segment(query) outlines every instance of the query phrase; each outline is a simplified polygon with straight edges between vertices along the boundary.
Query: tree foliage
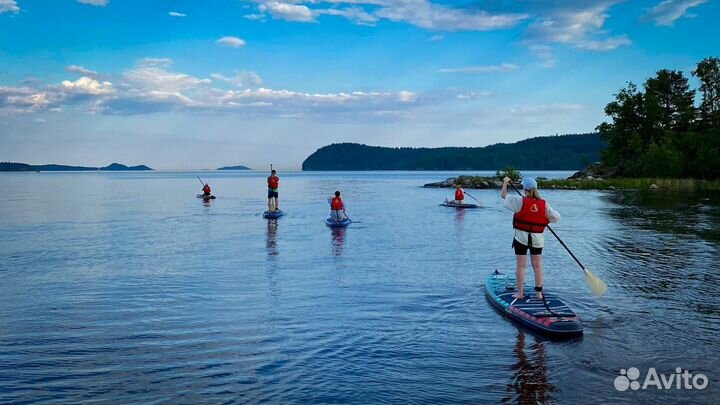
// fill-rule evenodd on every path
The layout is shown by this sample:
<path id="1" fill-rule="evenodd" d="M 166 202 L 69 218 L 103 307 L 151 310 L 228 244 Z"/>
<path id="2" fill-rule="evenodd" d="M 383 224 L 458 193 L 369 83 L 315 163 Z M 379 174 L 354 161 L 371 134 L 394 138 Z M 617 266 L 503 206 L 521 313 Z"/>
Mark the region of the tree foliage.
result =
<path id="1" fill-rule="evenodd" d="M 690 88 L 688 78 L 680 71 L 662 69 L 655 76 L 647 79 L 641 91 L 634 83 L 629 83 L 615 95 L 615 99 L 606 106 L 605 111 L 612 121 L 600 124 L 597 129 L 601 136 L 609 144 L 602 154 L 603 163 L 612 169 L 615 175 L 630 177 L 667 177 L 672 178 L 687 177 L 713 179 L 720 178 L 720 58 L 705 58 L 692 73 L 700 82 L 701 103 L 696 107 L 696 90 Z"/>

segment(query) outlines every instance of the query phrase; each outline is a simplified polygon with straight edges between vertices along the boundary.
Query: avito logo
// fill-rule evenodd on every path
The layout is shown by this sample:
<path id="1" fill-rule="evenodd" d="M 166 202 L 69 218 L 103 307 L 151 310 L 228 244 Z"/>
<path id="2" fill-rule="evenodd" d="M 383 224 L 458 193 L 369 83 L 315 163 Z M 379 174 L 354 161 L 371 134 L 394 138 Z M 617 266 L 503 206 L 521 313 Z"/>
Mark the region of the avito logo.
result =
<path id="1" fill-rule="evenodd" d="M 688 370 L 684 370 L 679 367 L 675 369 L 675 373 L 667 375 L 658 373 L 655 368 L 649 368 L 642 384 L 639 382 L 640 376 L 640 369 L 633 367 L 626 369 L 620 369 L 620 375 L 614 379 L 614 386 L 617 391 L 625 391 L 629 389 L 636 390 L 640 389 L 644 390 L 650 387 L 654 387 L 660 390 L 681 389 L 694 390 L 701 390 L 706 388 L 709 383 L 707 376 L 703 374 L 693 374 Z"/>

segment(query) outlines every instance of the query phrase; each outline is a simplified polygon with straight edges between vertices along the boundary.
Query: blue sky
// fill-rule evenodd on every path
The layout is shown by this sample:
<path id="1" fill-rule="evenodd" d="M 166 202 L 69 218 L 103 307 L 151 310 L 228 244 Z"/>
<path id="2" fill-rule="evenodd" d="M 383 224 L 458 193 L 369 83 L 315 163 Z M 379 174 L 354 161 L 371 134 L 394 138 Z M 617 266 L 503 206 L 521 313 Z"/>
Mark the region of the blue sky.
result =
<path id="1" fill-rule="evenodd" d="M 443 0 L 211 0 L 132 1 L 123 0 L 0 0 L 0 161 L 102 165 L 115 161 L 164 169 L 200 169 L 238 163 L 264 169 L 270 162 L 281 168 L 298 168 L 304 158 L 318 148 L 331 142 L 355 142 L 388 146 L 480 146 L 544 135 L 592 131 L 604 119 L 603 107 L 627 81 L 641 82 L 662 67 L 689 72 L 703 57 L 720 56 L 719 0 L 521 0 L 455 1 Z"/>

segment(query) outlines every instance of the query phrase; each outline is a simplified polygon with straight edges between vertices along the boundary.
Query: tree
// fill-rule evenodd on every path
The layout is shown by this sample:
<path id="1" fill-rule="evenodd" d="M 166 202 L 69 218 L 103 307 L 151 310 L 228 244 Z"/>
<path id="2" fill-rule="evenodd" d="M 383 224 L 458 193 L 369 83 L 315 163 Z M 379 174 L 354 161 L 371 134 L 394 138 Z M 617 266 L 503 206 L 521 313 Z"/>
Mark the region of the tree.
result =
<path id="1" fill-rule="evenodd" d="M 700 108 L 700 118 L 704 127 L 711 128 L 720 129 L 720 58 L 716 57 L 704 58 L 692 73 L 701 82 L 700 91 L 702 94 L 702 102 Z"/>

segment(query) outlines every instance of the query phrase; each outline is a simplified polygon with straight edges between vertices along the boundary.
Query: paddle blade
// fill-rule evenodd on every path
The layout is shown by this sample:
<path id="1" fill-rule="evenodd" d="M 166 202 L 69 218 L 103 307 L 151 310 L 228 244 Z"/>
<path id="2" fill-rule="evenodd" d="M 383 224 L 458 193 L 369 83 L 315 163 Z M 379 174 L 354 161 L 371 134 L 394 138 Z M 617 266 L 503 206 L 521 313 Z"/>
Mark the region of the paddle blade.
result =
<path id="1" fill-rule="evenodd" d="M 597 276 L 588 270 L 584 268 L 585 278 L 588 285 L 594 294 L 598 296 L 603 295 L 607 291 L 607 287 L 606 283 Z"/>

